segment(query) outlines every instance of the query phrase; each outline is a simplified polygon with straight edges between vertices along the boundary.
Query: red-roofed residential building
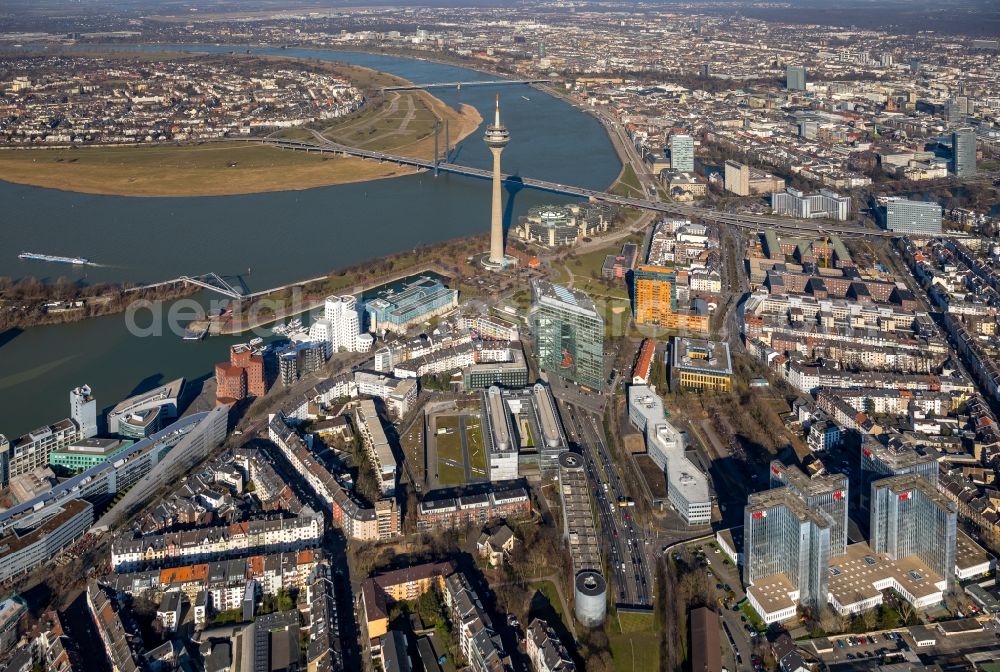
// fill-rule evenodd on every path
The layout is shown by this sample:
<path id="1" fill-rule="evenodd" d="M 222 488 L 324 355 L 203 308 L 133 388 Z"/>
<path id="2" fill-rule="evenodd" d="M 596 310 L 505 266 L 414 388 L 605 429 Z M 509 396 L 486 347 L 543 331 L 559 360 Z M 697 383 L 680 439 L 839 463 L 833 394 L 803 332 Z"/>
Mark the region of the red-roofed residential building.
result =
<path id="1" fill-rule="evenodd" d="M 633 384 L 638 384 L 643 385 L 648 384 L 651 372 L 656 346 L 656 341 L 652 339 L 645 339 L 642 344 L 639 352 L 636 364 L 633 371 Z"/>

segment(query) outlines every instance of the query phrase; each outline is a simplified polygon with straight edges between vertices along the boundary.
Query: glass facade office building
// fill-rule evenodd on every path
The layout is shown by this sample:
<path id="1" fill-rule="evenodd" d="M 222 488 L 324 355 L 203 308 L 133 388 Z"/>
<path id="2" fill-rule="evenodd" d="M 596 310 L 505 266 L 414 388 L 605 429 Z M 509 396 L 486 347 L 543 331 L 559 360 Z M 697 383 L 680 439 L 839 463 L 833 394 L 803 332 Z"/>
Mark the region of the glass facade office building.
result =
<path id="1" fill-rule="evenodd" d="M 848 540 L 847 530 L 848 526 L 848 491 L 849 485 L 847 477 L 841 474 L 827 474 L 811 478 L 797 468 L 784 466 L 780 461 L 772 461 L 771 466 L 771 488 L 786 486 L 812 510 L 821 512 L 827 516 L 832 525 L 830 539 L 831 555 L 836 556 L 845 554 Z"/>
<path id="2" fill-rule="evenodd" d="M 534 334 L 534 344 L 536 356 L 541 369 L 596 390 L 603 389 L 604 378 L 603 369 L 604 321 L 591 298 L 584 293 L 545 281 L 537 280 L 532 283 L 532 294 L 531 321 Z"/>
<path id="3" fill-rule="evenodd" d="M 860 502 L 863 509 L 871 512 L 872 487 L 875 482 L 890 477 L 911 474 L 919 475 L 933 485 L 937 485 L 938 475 L 938 463 L 933 457 L 918 452 L 911 446 L 902 443 L 885 446 L 875 440 L 862 442 L 860 459 L 861 471 Z"/>
<path id="4" fill-rule="evenodd" d="M 833 521 L 824 512 L 811 510 L 790 488 L 779 488 L 752 495 L 745 510 L 744 525 L 744 583 L 748 586 L 782 573 L 799 593 L 799 603 L 810 606 L 822 606 L 827 600 Z"/>
<path id="5" fill-rule="evenodd" d="M 977 172 L 976 151 L 976 136 L 973 128 L 961 128 L 952 132 L 951 136 L 952 142 L 952 171 L 958 178 L 974 176 Z"/>
<path id="6" fill-rule="evenodd" d="M 458 298 L 458 290 L 450 289 L 437 280 L 429 277 L 423 277 L 415 281 L 407 283 L 400 291 L 382 293 L 376 298 L 365 303 L 369 329 L 373 331 L 383 329 L 400 330 L 420 321 L 425 320 L 457 306 Z"/>
<path id="7" fill-rule="evenodd" d="M 919 475 L 909 474 L 876 481 L 873 485 L 870 520 L 872 549 L 878 553 L 883 553 L 895 560 L 915 554 L 941 577 L 949 577 L 954 573 L 957 529 L 957 505 L 937 492 L 937 488 Z"/>

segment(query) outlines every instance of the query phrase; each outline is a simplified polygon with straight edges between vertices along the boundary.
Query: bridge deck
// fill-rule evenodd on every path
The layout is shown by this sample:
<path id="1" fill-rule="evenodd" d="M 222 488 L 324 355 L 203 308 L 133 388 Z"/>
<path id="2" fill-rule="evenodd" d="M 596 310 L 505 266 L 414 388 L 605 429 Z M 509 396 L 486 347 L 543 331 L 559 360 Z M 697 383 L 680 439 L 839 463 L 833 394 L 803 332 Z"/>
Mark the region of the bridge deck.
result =
<path id="1" fill-rule="evenodd" d="M 503 79 L 498 79 L 494 80 L 484 80 L 441 82 L 436 82 L 432 83 L 399 85 L 386 87 L 382 87 L 380 91 L 398 91 L 441 88 L 452 88 L 493 85 L 497 86 L 523 84 L 550 83 L 551 79 L 521 79 L 517 80 Z"/>
<path id="2" fill-rule="evenodd" d="M 616 194 L 543 180 L 503 174 L 504 181 L 550 192 L 590 199 L 625 206 L 688 217 L 695 217 L 716 223 L 751 229 L 769 228 L 851 235 L 861 235 L 881 237 L 894 237 L 898 235 L 893 232 L 844 223 L 838 224 L 826 224 L 810 220 L 770 217 L 761 215 L 728 213 L 682 204 L 621 196 Z M 331 141 L 314 132 L 317 143 L 268 137 L 264 142 L 280 148 L 304 151 L 314 151 L 390 162 L 430 170 L 435 168 L 434 162 L 415 158 L 347 147 Z M 450 163 L 437 163 L 438 170 L 483 179 L 491 179 L 492 173 L 486 170 Z"/>

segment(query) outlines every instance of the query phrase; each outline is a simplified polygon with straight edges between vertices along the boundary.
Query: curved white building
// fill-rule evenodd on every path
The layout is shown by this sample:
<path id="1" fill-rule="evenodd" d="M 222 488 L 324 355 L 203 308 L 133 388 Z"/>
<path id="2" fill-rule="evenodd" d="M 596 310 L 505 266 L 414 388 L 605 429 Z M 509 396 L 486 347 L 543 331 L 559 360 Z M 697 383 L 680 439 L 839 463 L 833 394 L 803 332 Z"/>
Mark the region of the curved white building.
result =
<path id="1" fill-rule="evenodd" d="M 373 337 L 369 334 L 361 332 L 361 320 L 356 297 L 350 295 L 336 296 L 330 295 L 325 301 L 323 318 L 317 320 L 310 326 L 309 338 L 326 344 L 327 355 L 343 350 L 350 352 L 366 352 L 372 347 Z"/>

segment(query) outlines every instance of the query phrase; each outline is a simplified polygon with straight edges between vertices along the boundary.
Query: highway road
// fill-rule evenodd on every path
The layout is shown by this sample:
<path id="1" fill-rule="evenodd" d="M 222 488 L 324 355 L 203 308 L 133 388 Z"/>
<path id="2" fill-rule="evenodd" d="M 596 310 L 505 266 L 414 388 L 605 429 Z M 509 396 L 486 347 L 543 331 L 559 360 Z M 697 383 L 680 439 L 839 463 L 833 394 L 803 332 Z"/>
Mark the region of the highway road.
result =
<path id="1" fill-rule="evenodd" d="M 381 92 L 394 91 L 423 90 L 442 88 L 456 88 L 482 86 L 488 85 L 492 86 L 526 84 L 541 84 L 551 82 L 551 79 L 491 79 L 489 80 L 459 81 L 445 82 L 438 82 L 422 84 L 412 84 L 382 87 Z"/>
<path id="2" fill-rule="evenodd" d="M 625 486 L 612 462 L 610 452 L 603 439 L 603 429 L 597 416 L 560 400 L 560 410 L 570 438 L 581 447 L 586 462 L 588 473 L 595 485 L 594 493 L 602 534 L 608 550 L 606 559 L 613 578 L 613 594 L 617 604 L 627 606 L 652 606 L 655 582 L 645 547 L 650 541 L 633 518 L 634 507 L 619 505 L 631 498 L 631 493 Z"/>
<path id="3" fill-rule="evenodd" d="M 756 230 L 771 229 L 879 237 L 894 237 L 893 232 L 846 223 L 834 224 L 820 223 L 815 220 L 771 217 L 749 213 L 737 213 L 725 212 L 678 203 L 660 201 L 652 199 L 630 197 L 543 180 L 503 174 L 504 181 L 546 191 L 683 217 L 700 219 L 724 225 Z M 436 166 L 433 161 L 375 151 L 352 148 L 330 141 L 314 130 L 315 143 L 272 137 L 263 138 L 260 142 L 279 148 L 300 151 L 328 153 L 393 163 L 431 170 Z M 438 170 L 484 179 L 492 179 L 491 171 L 450 163 L 437 163 Z M 959 237 L 963 234 L 950 234 Z"/>

